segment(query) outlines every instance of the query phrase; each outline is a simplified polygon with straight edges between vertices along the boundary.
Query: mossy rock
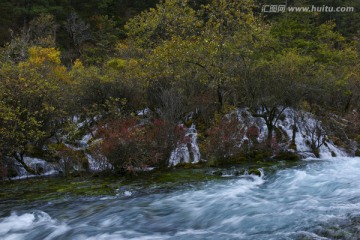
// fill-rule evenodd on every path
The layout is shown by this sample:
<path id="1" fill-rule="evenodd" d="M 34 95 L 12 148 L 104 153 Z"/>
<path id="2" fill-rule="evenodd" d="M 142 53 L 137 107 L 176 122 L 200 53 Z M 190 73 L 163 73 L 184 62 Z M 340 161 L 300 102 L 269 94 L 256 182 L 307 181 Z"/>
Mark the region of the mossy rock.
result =
<path id="1" fill-rule="evenodd" d="M 298 161 L 300 160 L 300 159 L 299 155 L 293 152 L 287 151 L 285 152 L 281 152 L 274 157 L 274 159 L 279 160 Z"/>
<path id="2" fill-rule="evenodd" d="M 259 169 L 249 169 L 248 173 L 250 174 L 248 175 L 256 175 L 260 177 L 261 175 L 261 173 Z"/>

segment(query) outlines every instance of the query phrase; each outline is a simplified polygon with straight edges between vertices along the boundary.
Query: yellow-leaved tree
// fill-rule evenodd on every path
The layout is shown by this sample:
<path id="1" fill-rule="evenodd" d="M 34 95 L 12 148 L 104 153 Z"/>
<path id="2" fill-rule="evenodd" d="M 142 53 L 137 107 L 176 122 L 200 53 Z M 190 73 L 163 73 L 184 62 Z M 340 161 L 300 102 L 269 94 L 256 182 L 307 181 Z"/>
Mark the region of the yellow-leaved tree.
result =
<path id="1" fill-rule="evenodd" d="M 51 137 L 55 136 L 56 132 L 60 127 L 66 114 L 68 100 L 67 95 L 71 86 L 71 82 L 66 68 L 61 64 L 60 57 L 60 52 L 54 48 L 30 47 L 29 50 L 29 58 L 18 63 L 8 62 L 3 64 L 0 69 L 0 151 L 5 158 L 10 158 L 15 159 L 25 167 L 29 172 L 35 173 L 34 170 L 27 166 L 24 161 L 24 156 L 40 154 L 44 146 Z"/>

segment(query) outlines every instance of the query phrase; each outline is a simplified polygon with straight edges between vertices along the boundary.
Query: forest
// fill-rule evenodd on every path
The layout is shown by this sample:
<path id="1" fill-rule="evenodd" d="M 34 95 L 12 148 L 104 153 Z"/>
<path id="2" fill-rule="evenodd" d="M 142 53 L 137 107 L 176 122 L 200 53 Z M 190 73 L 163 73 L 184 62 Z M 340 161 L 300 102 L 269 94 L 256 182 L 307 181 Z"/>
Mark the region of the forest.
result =
<path id="1" fill-rule="evenodd" d="M 90 171 L 88 156 L 97 164 L 99 170 L 114 174 L 125 174 L 152 167 L 163 169 L 171 165 L 172 152 L 181 145 L 190 148 L 193 143 L 188 131 L 196 126 L 197 142 L 202 161 L 214 166 L 270 159 L 299 159 L 301 154 L 295 140 L 296 133 L 308 139 L 306 143 L 314 156 L 320 157 L 319 149 L 330 142 L 348 152 L 349 156 L 360 156 L 360 58 L 360 2 L 355 0 L 290 0 L 286 2 L 293 6 L 315 5 L 352 6 L 356 10 L 351 13 L 329 13 L 307 12 L 263 13 L 261 6 L 268 3 L 264 0 L 165 0 L 161 1 L 121 0 L 82 1 L 59 0 L 7 0 L 0 3 L 0 178 L 17 177 L 14 165 L 20 165 L 30 174 L 41 174 L 43 170 L 34 168 L 25 162 L 26 157 L 39 158 L 56 165 L 64 175 Z M 278 123 L 287 121 L 289 111 L 293 112 L 291 123 L 292 135 L 288 134 Z M 249 119 L 264 122 L 263 129 Z M 90 135 L 85 144 L 80 141 L 86 134 Z M 315 120 L 310 123 L 305 118 L 310 115 Z M 194 151 L 190 156 L 190 162 L 195 162 Z M 272 1 L 271 4 L 283 4 L 284 1 Z"/>

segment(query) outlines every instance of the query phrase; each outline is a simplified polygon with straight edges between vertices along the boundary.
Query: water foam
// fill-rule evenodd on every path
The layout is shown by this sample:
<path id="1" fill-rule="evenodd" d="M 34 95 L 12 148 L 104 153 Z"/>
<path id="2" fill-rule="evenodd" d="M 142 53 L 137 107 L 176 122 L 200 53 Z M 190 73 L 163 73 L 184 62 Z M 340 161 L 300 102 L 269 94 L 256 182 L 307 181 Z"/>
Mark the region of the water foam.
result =
<path id="1" fill-rule="evenodd" d="M 78 198 L 71 202 L 67 201 L 53 205 L 43 205 L 41 211 L 21 214 L 13 213 L 9 216 L 0 220 L 0 239 L 44 239 L 46 235 L 50 239 L 239 239 L 302 239 L 307 237 L 317 239 L 330 239 L 339 238 L 339 234 L 343 234 L 341 239 L 358 239 L 360 219 L 360 193 L 359 184 L 360 158 L 339 157 L 328 160 L 307 160 L 294 167 L 280 170 L 273 174 L 251 175 L 223 179 L 177 190 L 160 191 L 144 194 L 135 194 L 130 197 L 124 197 L 126 189 L 119 189 L 120 196 L 100 200 L 96 198 L 82 202 Z"/>
<path id="2" fill-rule="evenodd" d="M 68 225 L 62 224 L 58 224 L 58 222 L 50 217 L 46 212 L 42 211 L 35 211 L 31 213 L 26 213 L 18 215 L 16 212 L 12 212 L 10 216 L 0 220 L 0 238 L 5 240 L 16 239 L 25 239 L 35 238 L 30 235 L 36 236 L 40 229 L 43 230 L 47 230 L 49 233 L 41 239 L 48 240 L 53 239 L 61 235 L 69 229 Z"/>

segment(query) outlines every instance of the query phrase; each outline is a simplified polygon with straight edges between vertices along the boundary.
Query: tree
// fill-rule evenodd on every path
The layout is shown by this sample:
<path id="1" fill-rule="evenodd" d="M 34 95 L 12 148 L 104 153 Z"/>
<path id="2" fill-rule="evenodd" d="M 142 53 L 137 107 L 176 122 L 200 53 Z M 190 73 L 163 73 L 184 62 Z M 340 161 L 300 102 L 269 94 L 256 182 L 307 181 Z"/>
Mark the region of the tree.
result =
<path id="1" fill-rule="evenodd" d="M 108 16 L 93 16 L 90 20 L 92 24 L 92 39 L 88 43 L 88 45 L 83 48 L 82 53 L 81 60 L 88 65 L 100 65 L 114 56 L 115 48 L 121 34 L 121 29 L 115 25 L 116 23 L 113 18 L 109 18 Z"/>
<path id="2" fill-rule="evenodd" d="M 290 18 L 286 21 L 281 18 L 272 28 L 269 36 L 271 42 L 275 44 L 271 48 L 256 48 L 256 51 L 262 49 L 261 52 L 255 52 L 249 64 L 247 75 L 243 79 L 241 87 L 245 90 L 245 105 L 249 106 L 252 111 L 254 116 L 261 117 L 265 120 L 268 130 L 268 143 L 272 138 L 272 133 L 281 114 L 288 107 L 298 108 L 300 102 L 305 101 L 311 104 L 317 104 L 323 107 L 332 106 L 336 104 L 345 106 L 346 93 L 341 86 L 346 86 L 349 78 L 349 67 L 356 62 L 356 54 L 352 46 L 346 43 L 341 35 L 333 31 L 334 24 L 330 22 L 318 26 L 306 19 L 296 21 Z"/>
<path id="3" fill-rule="evenodd" d="M 29 22 L 29 29 L 31 41 L 32 45 L 34 45 L 46 48 L 56 47 L 56 33 L 59 26 L 58 25 L 55 20 L 54 16 L 50 14 L 44 14 L 35 18 Z"/>
<path id="4" fill-rule="evenodd" d="M 90 28 L 90 25 L 80 18 L 79 16 L 76 12 L 72 12 L 69 16 L 65 25 L 65 27 L 69 35 L 70 39 L 69 43 L 70 45 L 68 48 L 71 50 L 70 55 L 70 59 L 74 60 L 80 57 L 81 56 L 83 44 L 93 39 Z"/>
<path id="5" fill-rule="evenodd" d="M 261 21 L 252 16 L 252 1 L 241 2 L 237 1 L 213 1 L 197 10 L 192 9 L 187 1 L 167 1 L 158 5 L 157 8 L 143 14 L 139 17 L 132 19 L 127 26 L 129 33 L 129 38 L 137 42 L 139 46 L 149 50 L 144 61 L 145 71 L 148 75 L 149 85 L 155 84 L 160 88 L 166 89 L 175 85 L 180 87 L 182 93 L 191 92 L 188 87 L 200 82 L 203 86 L 199 89 L 215 92 L 219 110 L 225 105 L 227 97 L 233 103 L 235 93 L 232 89 L 235 82 L 239 81 L 255 45 L 261 45 L 264 39 L 260 30 Z M 175 25 L 179 21 L 183 21 Z"/>
<path id="6" fill-rule="evenodd" d="M 15 34 L 12 30 L 11 33 L 12 40 L 5 46 L 4 53 L 5 61 L 9 60 L 16 62 L 25 61 L 29 56 L 29 48 L 35 46 L 47 48 L 54 48 L 55 46 L 57 26 L 55 23 L 54 17 L 51 15 L 42 15 L 36 18 L 35 18 L 25 27 L 20 31 L 20 34 Z"/>
<path id="7" fill-rule="evenodd" d="M 155 6 L 156 7 L 142 13 L 129 20 L 125 26 L 125 30 L 127 30 L 129 37 L 139 46 L 146 49 L 150 49 L 159 45 L 163 42 L 170 39 L 175 36 L 184 37 L 184 38 L 198 34 L 198 29 L 201 23 L 196 16 L 196 12 L 189 5 L 187 0 L 167 0 Z"/>
<path id="8" fill-rule="evenodd" d="M 66 100 L 63 91 L 66 91 L 70 83 L 68 77 L 66 68 L 60 64 L 60 52 L 53 48 L 33 47 L 29 49 L 29 58 L 17 64 L 9 62 L 1 66 L 0 73 L 0 86 L 1 90 L 0 99 L 0 121 L 1 131 L 0 150 L 4 156 L 13 157 L 19 162 L 28 170 L 32 172 L 26 165 L 23 160 L 24 155 L 29 154 L 34 154 L 35 149 L 41 149 L 47 140 L 54 135 L 61 123 L 61 119 L 66 117 Z"/>
<path id="9" fill-rule="evenodd" d="M 309 57 L 299 55 L 296 51 L 278 53 L 268 59 L 257 59 L 252 66 L 251 72 L 250 73 L 243 83 L 246 90 L 245 93 L 245 101 L 250 108 L 254 116 L 264 118 L 268 131 L 267 139 L 269 144 L 273 136 L 273 131 L 276 124 L 284 110 L 289 107 L 296 107 L 303 97 L 306 91 L 308 80 L 307 80 L 311 75 L 311 66 L 313 62 L 313 59 Z"/>

